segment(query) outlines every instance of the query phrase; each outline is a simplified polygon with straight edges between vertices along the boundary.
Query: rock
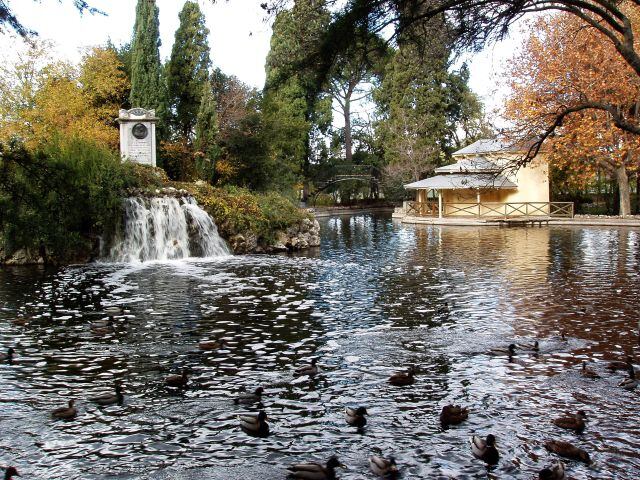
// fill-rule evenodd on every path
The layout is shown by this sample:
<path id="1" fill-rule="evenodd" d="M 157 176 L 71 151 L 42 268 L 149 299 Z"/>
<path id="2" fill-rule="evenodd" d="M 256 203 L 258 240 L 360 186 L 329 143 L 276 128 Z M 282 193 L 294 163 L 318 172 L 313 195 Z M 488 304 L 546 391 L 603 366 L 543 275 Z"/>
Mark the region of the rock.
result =
<path id="1" fill-rule="evenodd" d="M 18 250 L 12 254 L 3 262 L 7 265 L 19 265 L 40 264 L 44 264 L 44 259 L 36 253 L 24 248 Z"/>

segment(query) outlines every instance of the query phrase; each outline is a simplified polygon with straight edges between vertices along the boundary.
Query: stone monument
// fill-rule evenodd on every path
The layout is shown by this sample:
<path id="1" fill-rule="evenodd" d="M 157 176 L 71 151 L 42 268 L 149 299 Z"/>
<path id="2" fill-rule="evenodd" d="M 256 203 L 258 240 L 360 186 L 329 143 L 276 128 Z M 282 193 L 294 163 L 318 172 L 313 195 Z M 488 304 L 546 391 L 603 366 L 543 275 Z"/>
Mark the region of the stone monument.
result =
<path id="1" fill-rule="evenodd" d="M 158 119 L 155 116 L 155 110 L 148 110 L 141 108 L 135 108 L 128 110 L 122 108 L 119 112 L 118 121 L 120 125 L 120 152 L 123 160 L 127 160 L 142 164 L 156 166 L 156 123 Z"/>

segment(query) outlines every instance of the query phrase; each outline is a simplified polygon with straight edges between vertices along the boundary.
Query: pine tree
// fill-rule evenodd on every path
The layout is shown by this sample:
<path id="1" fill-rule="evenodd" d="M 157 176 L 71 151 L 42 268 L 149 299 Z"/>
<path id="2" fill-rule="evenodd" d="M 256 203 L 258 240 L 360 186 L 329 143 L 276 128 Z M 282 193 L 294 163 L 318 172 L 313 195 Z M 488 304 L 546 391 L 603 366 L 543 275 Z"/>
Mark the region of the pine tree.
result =
<path id="1" fill-rule="evenodd" d="M 192 1 L 187 1 L 179 15 L 180 24 L 175 34 L 175 39 L 170 60 L 167 69 L 167 80 L 168 96 L 171 109 L 171 123 L 173 132 L 188 140 L 193 140 L 196 120 L 200 107 L 202 96 L 209 77 L 210 58 L 208 40 L 209 31 L 205 25 L 205 19 L 197 3 Z"/>
<path id="2" fill-rule="evenodd" d="M 160 46 L 158 8 L 154 0 L 138 0 L 136 11 L 136 18 L 131 49 L 131 85 L 130 102 L 132 107 L 140 107 L 150 109 L 156 109 L 156 113 L 160 115 L 164 104 L 163 97 L 163 88 L 161 80 L 161 67 L 159 51 Z"/>

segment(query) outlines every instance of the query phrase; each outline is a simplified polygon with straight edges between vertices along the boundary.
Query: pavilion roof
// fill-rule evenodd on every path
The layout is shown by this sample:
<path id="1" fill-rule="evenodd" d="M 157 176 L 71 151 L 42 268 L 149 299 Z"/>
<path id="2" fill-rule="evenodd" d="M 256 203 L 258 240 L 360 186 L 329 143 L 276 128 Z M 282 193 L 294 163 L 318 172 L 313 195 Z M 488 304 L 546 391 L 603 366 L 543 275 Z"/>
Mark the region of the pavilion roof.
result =
<path id="1" fill-rule="evenodd" d="M 408 184 L 404 185 L 404 189 L 439 189 L 437 190 L 454 189 L 517 189 L 517 185 L 502 175 L 498 175 L 487 173 L 476 173 L 468 174 L 453 174 L 439 175 Z"/>

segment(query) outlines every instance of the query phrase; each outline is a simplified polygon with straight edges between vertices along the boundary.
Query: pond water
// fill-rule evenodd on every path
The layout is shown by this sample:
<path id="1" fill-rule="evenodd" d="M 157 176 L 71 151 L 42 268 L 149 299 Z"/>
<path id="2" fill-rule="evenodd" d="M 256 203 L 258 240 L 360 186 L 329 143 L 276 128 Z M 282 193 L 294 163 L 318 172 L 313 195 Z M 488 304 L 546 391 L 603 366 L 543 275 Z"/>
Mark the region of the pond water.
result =
<path id="1" fill-rule="evenodd" d="M 554 458 L 542 446 L 547 439 L 565 439 L 588 450 L 594 461 L 591 466 L 566 461 L 572 479 L 640 479 L 640 425 L 637 419 L 639 392 L 620 389 L 617 384 L 625 375 L 607 373 L 604 362 L 637 350 L 640 301 L 640 230 L 620 228 L 521 228 L 410 226 L 394 224 L 388 216 L 361 215 L 322 219 L 322 248 L 295 255 L 226 257 L 159 263 L 74 266 L 51 272 L 32 267 L 0 270 L 0 347 L 17 346 L 14 364 L 0 364 L 0 464 L 13 464 L 29 479 L 141 479 L 145 478 L 284 479 L 286 464 L 337 455 L 346 466 L 338 475 L 343 479 L 371 479 L 367 459 L 370 454 L 395 455 L 405 478 L 531 478 Z M 263 402 L 273 432 L 267 439 L 249 437 L 238 428 L 237 414 L 257 411 L 257 407 L 234 405 L 233 396 L 264 386 Z M 469 435 L 495 433 L 501 455 L 500 465 L 490 471 L 470 454 Z M 558 414 L 584 408 L 590 420 L 582 435 L 564 431 L 549 422 Z M 443 431 L 437 415 L 446 403 L 462 404 L 470 408 L 469 421 Z M 541 353 L 492 357 L 485 352 L 512 342 L 530 343 L 539 338 Z M 116 378 L 124 385 L 125 400 L 123 406 L 98 407 L 86 399 L 111 390 Z M 344 423 L 344 407 L 365 405 L 370 415 L 367 427 L 359 433 Z M 409 365 L 417 366 L 417 383 L 406 388 L 388 385 L 388 375 Z M 52 421 L 49 412 L 71 398 L 77 399 L 79 414 L 73 421 Z M 182 391 L 169 391 L 162 378 L 185 367 L 191 371 L 189 387 Z M 294 368 L 317 357 L 321 372 L 313 379 L 293 377 Z M 118 305 L 124 309 L 106 333 L 90 324 L 109 315 L 104 309 Z M 201 352 L 198 341 L 223 337 L 227 343 L 221 351 Z M 591 381 L 578 373 L 582 360 L 590 361 L 603 378 Z"/>

